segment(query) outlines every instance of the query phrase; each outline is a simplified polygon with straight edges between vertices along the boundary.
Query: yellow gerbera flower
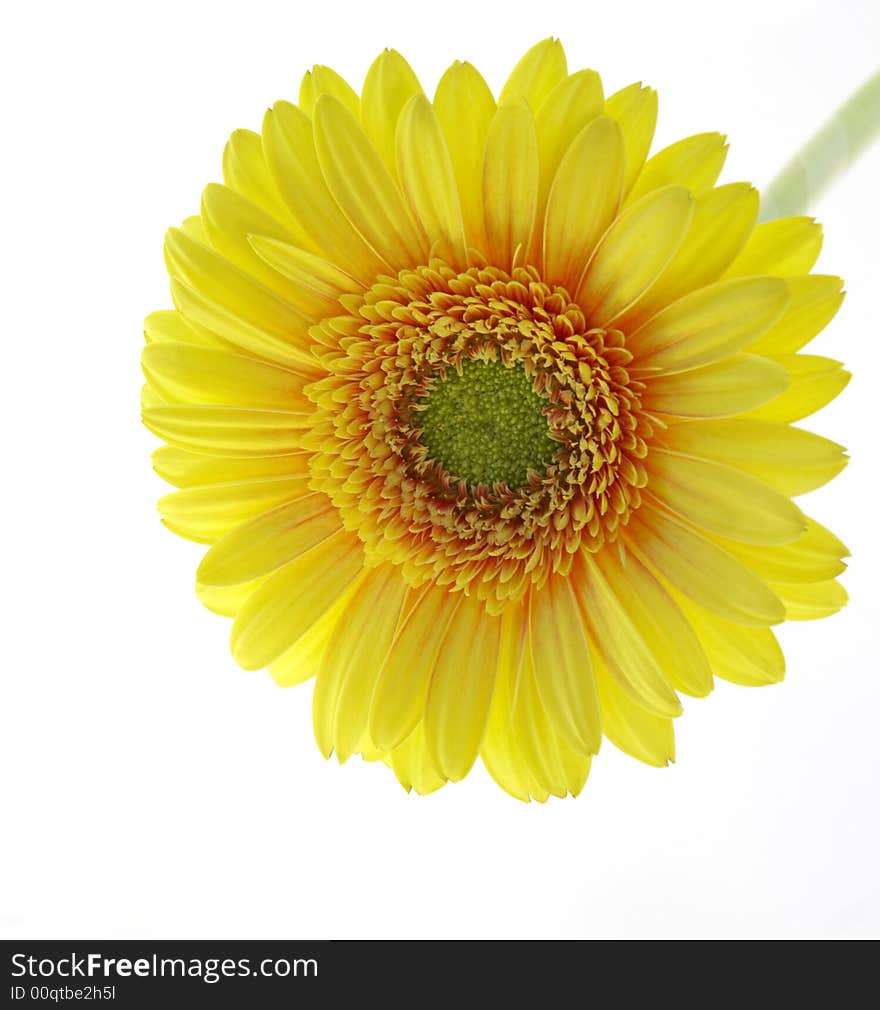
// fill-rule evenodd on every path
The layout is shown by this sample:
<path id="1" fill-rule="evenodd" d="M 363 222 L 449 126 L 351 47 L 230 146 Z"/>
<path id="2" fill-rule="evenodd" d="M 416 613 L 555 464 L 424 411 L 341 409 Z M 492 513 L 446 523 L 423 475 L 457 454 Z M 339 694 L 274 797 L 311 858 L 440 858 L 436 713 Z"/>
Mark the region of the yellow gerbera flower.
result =
<path id="1" fill-rule="evenodd" d="M 781 680 L 784 661 L 771 625 L 832 614 L 843 605 L 844 544 L 790 500 L 834 478 L 847 461 L 840 445 L 793 425 L 837 396 L 849 378 L 838 361 L 798 352 L 831 320 L 842 300 L 840 278 L 809 274 L 822 244 L 818 224 L 800 216 L 757 224 L 759 194 L 746 182 L 716 186 L 727 146 L 719 133 L 692 136 L 648 157 L 658 108 L 654 91 L 637 83 L 605 98 L 599 76 L 589 69 L 569 74 L 560 43 L 548 39 L 525 54 L 496 99 L 473 65 L 453 63 L 430 102 L 404 58 L 387 50 L 371 66 L 360 97 L 326 66 L 306 73 L 297 105 L 279 101 L 266 113 L 261 134 L 236 130 L 222 158 L 225 184 L 206 187 L 200 215 L 169 231 L 165 250 L 175 310 L 154 312 L 146 321 L 144 420 L 167 443 L 154 454 L 156 470 L 179 489 L 159 502 L 166 526 L 210 547 L 198 570 L 197 593 L 208 608 L 233 618 L 232 653 L 246 670 L 267 667 L 281 686 L 316 678 L 313 725 L 322 753 L 385 760 L 406 787 L 425 793 L 465 776 L 479 755 L 500 786 L 522 799 L 579 793 L 604 736 L 641 761 L 662 766 L 672 760 L 680 694 L 706 696 L 715 676 L 749 686 Z"/>

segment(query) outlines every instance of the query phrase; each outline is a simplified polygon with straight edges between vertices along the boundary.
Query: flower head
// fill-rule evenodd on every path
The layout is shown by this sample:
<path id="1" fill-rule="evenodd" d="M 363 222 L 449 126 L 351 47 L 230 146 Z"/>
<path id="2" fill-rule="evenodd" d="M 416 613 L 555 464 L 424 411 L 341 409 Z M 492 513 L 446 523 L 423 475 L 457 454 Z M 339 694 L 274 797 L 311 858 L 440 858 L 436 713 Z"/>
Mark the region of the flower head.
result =
<path id="1" fill-rule="evenodd" d="M 424 793 L 465 775 L 479 755 L 503 788 L 523 799 L 579 793 L 603 736 L 641 761 L 664 766 L 674 755 L 672 720 L 682 712 L 678 695 L 705 696 L 716 676 L 749 686 L 779 681 L 785 668 L 771 625 L 827 615 L 842 607 L 843 544 L 790 500 L 836 476 L 846 462 L 842 447 L 793 425 L 837 396 L 849 377 L 837 361 L 798 352 L 834 315 L 842 299 L 840 279 L 809 274 L 822 243 L 819 227 L 807 217 L 757 224 L 758 194 L 745 182 L 716 186 L 727 146 L 718 133 L 693 136 L 649 156 L 657 109 L 655 93 L 637 83 L 607 98 L 594 71 L 568 73 L 561 45 L 548 39 L 520 60 L 497 100 L 472 65 L 453 63 L 430 102 L 403 57 L 388 50 L 372 64 L 360 97 L 326 66 L 305 75 L 298 105 L 278 101 L 266 114 L 261 134 L 237 130 L 225 150 L 223 184 L 206 187 L 200 215 L 168 233 L 166 256 L 175 308 L 146 319 L 144 423 L 167 443 L 154 454 L 156 470 L 179 489 L 159 502 L 167 526 L 210 547 L 198 570 L 197 591 L 207 607 L 233 618 L 232 653 L 245 669 L 267 668 L 283 686 L 316 676 L 314 728 L 323 753 L 385 760 L 405 786 Z"/>

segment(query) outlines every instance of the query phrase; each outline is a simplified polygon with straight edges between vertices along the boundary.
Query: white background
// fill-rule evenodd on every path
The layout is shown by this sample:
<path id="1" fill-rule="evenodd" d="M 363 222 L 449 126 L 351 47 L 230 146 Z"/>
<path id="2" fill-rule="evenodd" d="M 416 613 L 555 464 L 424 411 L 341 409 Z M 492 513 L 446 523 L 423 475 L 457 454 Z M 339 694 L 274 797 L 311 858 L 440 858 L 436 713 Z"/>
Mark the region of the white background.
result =
<path id="1" fill-rule="evenodd" d="M 880 148 L 875 148 L 816 209 L 828 233 L 819 269 L 845 276 L 850 294 L 840 315 L 813 348 L 846 361 L 855 376 L 844 396 L 808 424 L 851 448 L 851 467 L 806 506 L 851 545 L 850 607 L 832 620 L 783 629 L 789 672 L 783 685 L 753 691 L 721 683 L 708 701 L 689 701 L 678 725 L 678 764 L 663 772 L 640 765 L 606 744 L 580 799 L 525 806 L 502 793 L 481 769 L 430 798 L 407 797 L 388 770 L 359 762 L 325 764 L 311 738 L 309 686 L 280 691 L 266 674 L 241 672 L 228 655 L 228 622 L 202 609 L 191 588 L 202 548 L 173 537 L 160 525 L 153 502 L 167 489 L 149 468 L 154 439 L 139 426 L 141 320 L 148 311 L 170 305 L 161 249 L 164 229 L 198 208 L 201 186 L 219 178 L 222 147 L 232 128 L 258 128 L 265 108 L 280 96 L 295 99 L 302 71 L 315 62 L 330 63 L 358 87 L 370 62 L 385 45 L 402 50 L 430 90 L 453 58 L 471 59 L 497 90 L 519 53 L 550 33 L 562 37 L 571 67 L 594 66 L 610 92 L 639 78 L 660 90 L 659 144 L 708 128 L 725 131 L 733 144 L 723 179 L 765 182 L 816 125 L 873 71 L 880 45 L 880 8 L 871 0 L 692 2 L 403 2 L 152 3 L 31 3 L 7 12 L 0 64 L 3 107 L 2 210 L 3 624 L 1 935 L 12 937 L 851 937 L 880 935 L 878 683 L 878 324 Z"/>

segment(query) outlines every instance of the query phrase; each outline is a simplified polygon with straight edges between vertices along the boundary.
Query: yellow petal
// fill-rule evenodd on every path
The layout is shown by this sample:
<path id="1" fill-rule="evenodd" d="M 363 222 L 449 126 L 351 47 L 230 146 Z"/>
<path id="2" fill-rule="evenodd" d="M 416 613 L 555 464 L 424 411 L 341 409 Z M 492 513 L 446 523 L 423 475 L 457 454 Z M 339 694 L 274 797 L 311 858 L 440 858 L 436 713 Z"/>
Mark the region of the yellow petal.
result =
<path id="1" fill-rule="evenodd" d="M 611 589 L 620 600 L 624 600 L 629 616 L 638 632 L 656 659 L 665 678 L 673 689 L 682 691 L 692 696 L 703 697 L 712 691 L 712 674 L 705 655 L 688 621 L 669 594 L 649 570 L 630 552 L 608 550 L 598 553 L 595 559 Z"/>
<path id="2" fill-rule="evenodd" d="M 398 782 L 408 792 L 413 789 L 421 796 L 427 796 L 448 783 L 437 769 L 435 761 L 427 744 L 424 723 L 420 722 L 404 741 L 396 746 L 391 752 L 391 765 Z"/>
<path id="3" fill-rule="evenodd" d="M 249 240 L 251 235 L 260 234 L 288 243 L 299 242 L 305 245 L 311 245 L 306 238 L 298 238 L 294 232 L 284 227 L 273 217 L 267 214 L 257 205 L 224 186 L 209 184 L 203 192 L 201 210 L 205 231 L 212 247 L 247 274 L 281 297 L 300 314 L 313 321 L 320 318 L 323 306 L 310 290 L 291 283 L 287 278 L 275 270 L 256 253 Z"/>
<path id="4" fill-rule="evenodd" d="M 578 559 L 573 570 L 572 583 L 580 606 L 583 619 L 589 628 L 591 644 L 621 688 L 635 703 L 653 714 L 663 717 L 674 717 L 681 713 L 681 706 L 674 691 L 665 677 L 656 657 L 643 637 L 631 616 L 627 604 L 628 594 L 620 598 L 595 561 L 584 553 Z"/>
<path id="5" fill-rule="evenodd" d="M 750 411 L 750 418 L 789 423 L 797 421 L 816 412 L 834 399 L 847 385 L 852 375 L 844 368 L 840 362 L 826 357 L 802 354 L 775 355 L 767 359 L 780 368 L 784 369 L 789 379 L 787 388 L 783 394 L 773 401 Z"/>
<path id="6" fill-rule="evenodd" d="M 529 607 L 529 636 L 532 666 L 541 703 L 558 735 L 576 752 L 586 755 L 597 753 L 601 742 L 602 727 L 597 693 L 586 632 L 577 601 L 567 578 L 551 577 L 541 589 L 532 591 Z"/>
<path id="7" fill-rule="evenodd" d="M 734 418 L 732 419 L 671 425 L 658 436 L 668 447 L 687 454 L 709 458 L 748 471 L 782 494 L 792 496 L 803 494 L 828 482 L 842 470 L 848 461 L 843 446 L 810 432 L 784 424 L 768 421 Z"/>
<path id="8" fill-rule="evenodd" d="M 511 99 L 525 99 L 535 112 L 547 96 L 567 76 L 567 62 L 563 48 L 559 40 L 548 38 L 536 44 L 519 60 L 507 80 L 500 94 L 499 104 Z"/>
<path id="9" fill-rule="evenodd" d="M 438 85 L 434 100 L 434 108 L 443 130 L 455 177 L 468 244 L 486 254 L 487 248 L 483 211 L 482 188 L 484 156 L 490 124 L 495 114 L 496 105 L 490 89 L 478 71 L 470 64 L 456 62 L 445 72 Z"/>
<path id="10" fill-rule="evenodd" d="M 399 178 L 412 210 L 432 244 L 439 240 L 440 244 L 437 253 L 451 265 L 461 269 L 465 266 L 467 251 L 462 214 L 453 167 L 439 121 L 428 99 L 420 93 L 409 101 L 401 114 L 397 132 L 397 161 Z"/>
<path id="11" fill-rule="evenodd" d="M 820 275 L 808 275 L 787 278 L 790 295 L 788 308 L 779 321 L 748 349 L 752 352 L 771 355 L 797 352 L 814 338 L 834 317 L 844 299 L 843 282 L 839 277 Z"/>
<path id="12" fill-rule="evenodd" d="M 643 167 L 651 145 L 656 125 L 658 110 L 657 94 L 654 90 L 639 83 L 634 83 L 611 95 L 605 102 L 605 112 L 620 124 L 623 132 L 626 158 L 626 171 L 624 185 L 624 196 L 629 193 Z"/>
<path id="13" fill-rule="evenodd" d="M 183 232 L 196 241 L 206 245 L 208 244 L 208 240 L 205 234 L 200 215 L 191 215 L 183 220 L 180 227 Z"/>
<path id="14" fill-rule="evenodd" d="M 425 726 L 421 722 L 404 742 L 397 746 L 391 753 L 391 766 L 399 782 L 408 792 L 413 789 L 420 795 L 427 795 L 442 787 L 448 781 L 439 772 L 434 758 L 427 743 Z"/>
<path id="15" fill-rule="evenodd" d="M 690 227 L 680 247 L 657 281 L 636 304 L 618 323 L 623 329 L 634 329 L 661 309 L 687 294 L 717 281 L 745 244 L 754 227 L 758 212 L 759 200 L 756 190 L 746 183 L 735 183 L 706 191 L 696 198 Z"/>
<path id="16" fill-rule="evenodd" d="M 142 387 L 141 392 L 141 408 L 144 410 L 166 405 L 170 402 L 168 398 L 160 393 L 156 388 L 149 383 L 145 383 Z"/>
<path id="17" fill-rule="evenodd" d="M 212 543 L 241 523 L 307 491 L 308 473 L 289 477 L 258 478 L 197 486 L 168 494 L 159 500 L 158 507 L 165 525 L 180 536 L 202 543 Z"/>
<path id="18" fill-rule="evenodd" d="M 269 672 L 276 684 L 281 687 L 289 687 L 305 682 L 317 674 L 324 654 L 333 640 L 350 598 L 360 580 L 360 577 L 353 581 L 330 608 L 291 646 L 277 659 L 270 664 Z"/>
<path id="19" fill-rule="evenodd" d="M 311 119 L 299 109 L 287 102 L 277 102 L 265 115 L 263 123 L 263 139 L 268 165 L 288 207 L 314 246 L 322 251 L 326 257 L 342 269 L 368 284 L 387 267 L 381 257 L 369 248 L 341 211 L 326 184 L 316 151 Z"/>
<path id="20" fill-rule="evenodd" d="M 539 178 L 536 225 L 528 262 L 536 263 L 540 254 L 544 212 L 549 192 L 561 160 L 574 140 L 587 124 L 603 112 L 604 102 L 601 80 L 594 70 L 582 70 L 561 81 L 540 105 L 535 115 L 535 122 L 539 161 Z"/>
<path id="21" fill-rule="evenodd" d="M 286 205 L 267 165 L 260 135 L 249 130 L 240 129 L 233 132 L 224 150 L 223 157 L 223 179 L 228 187 L 259 206 L 267 213 L 300 235 L 297 223 Z"/>
<path id="22" fill-rule="evenodd" d="M 168 272 L 172 278 L 177 278 L 233 311 L 243 315 L 252 315 L 280 333 L 292 331 L 298 335 L 305 334 L 304 320 L 282 299 L 210 247 L 195 240 L 180 229 L 172 228 L 166 233 L 165 256 Z"/>
<path id="23" fill-rule="evenodd" d="M 769 547 L 756 547 L 740 544 L 723 544 L 727 550 L 746 564 L 767 583 L 820 582 L 829 580 L 839 575 L 847 568 L 842 558 L 848 555 L 848 550 L 838 538 L 814 520 L 806 517 L 807 529 L 799 539 L 789 544 Z"/>
<path id="24" fill-rule="evenodd" d="M 185 318 L 180 312 L 175 310 L 159 310 L 148 315 L 144 321 L 144 334 L 146 343 L 174 342 L 194 344 L 200 346 L 228 348 L 227 344 L 215 334 Z"/>
<path id="25" fill-rule="evenodd" d="M 550 189 L 545 217 L 543 247 L 543 278 L 550 284 L 557 283 L 577 291 L 582 274 L 597 243 L 617 214 L 622 196 L 625 159 L 622 134 L 619 125 L 608 117 L 603 116 L 596 119 L 583 129 L 565 153 Z"/>
<path id="26" fill-rule="evenodd" d="M 258 305 L 254 312 L 256 321 L 237 314 L 218 302 L 173 276 L 170 282 L 172 300 L 181 314 L 198 327 L 208 329 L 216 336 L 216 346 L 245 352 L 281 365 L 299 375 L 313 378 L 320 374 L 319 368 L 297 332 L 297 342 L 277 334 L 274 322 L 270 322 L 269 311 L 263 317 Z M 297 319 L 297 330 L 304 329 L 304 320 Z M 273 306 L 263 306 L 271 311 Z"/>
<path id="27" fill-rule="evenodd" d="M 568 793 L 577 795 L 586 779 L 591 757 L 575 753 L 558 737 L 540 700 L 531 660 L 533 650 L 527 640 L 523 655 L 522 668 L 515 690 L 512 746 L 519 752 L 517 759 L 529 782 L 529 792 L 537 799 L 545 798 L 550 794 L 563 798 Z"/>
<path id="28" fill-rule="evenodd" d="M 367 571 L 358 586 L 323 656 L 313 699 L 313 724 L 317 743 L 326 758 L 334 750 L 342 763 L 355 752 L 367 726 L 367 716 L 374 687 L 396 630 L 408 588 L 395 567 L 387 564 Z"/>
<path id="29" fill-rule="evenodd" d="M 772 588 L 785 605 L 787 620 L 811 620 L 820 619 L 837 613 L 848 601 L 848 596 L 843 586 L 835 580 L 812 583 L 774 583 Z"/>
<path id="30" fill-rule="evenodd" d="M 172 405 L 144 409 L 143 420 L 147 428 L 162 439 L 181 448 L 228 456 L 285 454 L 299 451 L 303 431 L 311 426 L 311 413 L 303 412 L 200 405 Z"/>
<path id="31" fill-rule="evenodd" d="M 195 589 L 198 599 L 208 610 L 221 616 L 234 618 L 249 597 L 265 579 L 257 579 L 250 583 L 234 586 L 215 587 L 205 586 L 196 583 Z"/>
<path id="32" fill-rule="evenodd" d="M 372 140 L 389 173 L 394 176 L 397 169 L 395 136 L 401 112 L 413 96 L 424 94 L 416 76 L 405 59 L 395 50 L 386 49 L 373 63 L 367 73 L 362 90 L 360 117 L 365 134 Z"/>
<path id="33" fill-rule="evenodd" d="M 302 393 L 303 379 L 292 372 L 263 361 L 222 350 L 188 344 L 167 342 L 148 345 L 143 349 L 141 361 L 144 374 L 173 400 L 198 404 L 265 407 L 269 409 L 310 411 L 310 400 Z"/>
<path id="34" fill-rule="evenodd" d="M 629 547 L 639 556 L 644 558 L 667 580 L 702 607 L 734 623 L 749 625 L 763 625 L 779 623 L 784 619 L 784 607 L 767 585 L 730 554 L 688 527 L 645 502 L 632 519 L 625 535 Z"/>
<path id="35" fill-rule="evenodd" d="M 789 298 L 787 286 L 780 278 L 756 277 L 723 281 L 709 285 L 684 296 L 656 315 L 627 339 L 627 347 L 637 356 L 634 370 L 659 369 L 666 373 L 685 371 L 709 364 L 750 344 L 769 328 L 783 314 Z"/>
<path id="36" fill-rule="evenodd" d="M 526 619 L 522 605 L 512 605 L 505 609 L 500 618 L 501 624 L 497 673 L 487 727 L 481 749 L 482 760 L 493 779 L 512 796 L 526 802 L 534 795 L 541 801 L 547 800 L 549 793 L 541 789 L 537 795 L 530 786 L 532 778 L 513 739 L 513 712 L 516 689 L 520 676 L 525 639 Z"/>
<path id="37" fill-rule="evenodd" d="M 522 606 L 506 608 L 501 620 L 502 626 L 501 652 L 489 721 L 481 753 L 486 768 L 498 784 L 513 796 L 527 802 L 532 798 L 544 803 L 552 793 L 563 797 L 566 793 L 577 795 L 583 787 L 589 771 L 591 758 L 576 753 L 557 737 L 540 703 L 531 669 L 531 648 L 525 639 L 526 619 Z"/>
<path id="38" fill-rule="evenodd" d="M 381 751 L 374 747 L 366 736 L 359 741 L 358 747 L 356 752 L 362 757 L 364 761 L 370 762 L 381 761 L 390 768 L 392 765 L 390 753 Z"/>
<path id="39" fill-rule="evenodd" d="M 684 186 L 696 196 L 714 186 L 723 166 L 727 152 L 726 138 L 718 133 L 703 133 L 686 138 L 663 149 L 649 159 L 644 166 L 628 198 L 628 202 L 632 202 L 657 189 L 670 185 Z"/>
<path id="40" fill-rule="evenodd" d="M 457 781 L 464 778 L 477 758 L 485 731 L 495 681 L 500 641 L 500 620 L 487 614 L 481 601 L 474 596 L 463 598 L 450 623 L 440 651 L 428 691 L 424 720 L 425 739 L 435 767 L 446 780 Z"/>
<path id="41" fill-rule="evenodd" d="M 310 476 L 307 453 L 300 453 L 283 456 L 234 458 L 214 456 L 191 452 L 172 446 L 161 446 L 152 455 L 154 469 L 166 481 L 180 488 L 194 487 L 209 484 L 225 483 L 271 477 L 291 477 L 301 475 Z"/>
<path id="42" fill-rule="evenodd" d="M 534 226 L 537 203 L 538 171 L 537 141 L 533 116 L 526 102 L 522 99 L 499 105 L 491 124 L 487 140 L 483 179 L 483 199 L 489 254 L 495 264 L 505 269 L 510 268 L 519 246 L 525 252 L 529 247 Z"/>
<path id="43" fill-rule="evenodd" d="M 814 219 L 806 217 L 788 217 L 762 223 L 757 226 L 740 254 L 727 271 L 727 276 L 744 276 L 758 274 L 774 274 L 780 276 L 789 276 L 809 273 L 819 254 L 822 244 L 822 228 Z"/>
<path id="44" fill-rule="evenodd" d="M 360 101 L 356 93 L 346 81 L 333 69 L 324 65 L 315 65 L 305 74 L 301 83 L 299 95 L 299 104 L 306 116 L 312 116 L 316 102 L 321 95 L 330 95 L 340 102 L 357 118 L 360 114 Z"/>
<path id="45" fill-rule="evenodd" d="M 231 645 L 234 658 L 244 669 L 259 669 L 270 664 L 308 632 L 338 600 L 363 569 L 363 549 L 357 537 L 345 531 L 341 531 L 281 568 L 262 584 L 249 598 L 239 613 L 232 628 Z"/>
<path id="46" fill-rule="evenodd" d="M 788 373 L 781 365 L 762 357 L 745 354 L 736 354 L 709 365 L 689 371 L 655 378 L 648 375 L 642 376 L 647 386 L 642 402 L 646 409 L 677 417 L 712 418 L 731 416 L 754 408 L 779 396 L 788 386 Z"/>
<path id="47" fill-rule="evenodd" d="M 806 527 L 804 515 L 790 500 L 747 473 L 724 464 L 654 448 L 646 460 L 648 475 L 648 491 L 679 516 L 706 530 L 735 541 L 754 544 L 788 544 L 801 536 Z"/>
<path id="48" fill-rule="evenodd" d="M 195 241 L 178 229 L 170 229 L 166 236 L 165 251 L 168 271 L 172 279 L 171 290 L 175 305 L 185 317 L 241 348 L 283 363 L 298 362 L 315 371 L 309 348 L 308 323 L 305 317 L 277 295 L 207 247 Z"/>
<path id="49" fill-rule="evenodd" d="M 620 215 L 607 231 L 588 268 L 577 299 L 588 313 L 591 326 L 607 326 L 627 310 L 655 281 L 680 246 L 689 225 L 693 210 L 693 199 L 684 187 L 671 186 L 653 192 Z"/>
<path id="50" fill-rule="evenodd" d="M 687 615 L 701 642 L 715 676 L 743 686 L 761 686 L 779 682 L 785 677 L 785 662 L 783 654 L 774 634 L 768 627 L 745 627 L 732 623 L 714 615 L 680 597 L 679 604 Z"/>
<path id="51" fill-rule="evenodd" d="M 445 588 L 432 586 L 423 592 L 399 629 L 390 648 L 377 681 L 370 707 L 368 726 L 369 736 L 380 750 L 390 750 L 405 740 L 422 718 L 430 680 L 448 627 L 462 598 L 461 594 L 452 594 Z"/>
<path id="52" fill-rule="evenodd" d="M 541 170 L 541 204 L 546 195 L 559 163 L 575 138 L 580 134 L 584 127 L 603 112 L 604 106 L 603 88 L 599 75 L 593 70 L 581 70 L 561 80 L 540 105 L 535 114 L 535 121 Z"/>
<path id="53" fill-rule="evenodd" d="M 309 550 L 341 528 L 339 516 L 324 493 L 311 493 L 276 507 L 236 527 L 214 544 L 202 560 L 197 572 L 197 581 L 207 585 L 225 585 L 245 583 L 273 571 Z"/>
<path id="54" fill-rule="evenodd" d="M 248 245 L 247 236 L 252 233 L 263 233 L 288 242 L 309 243 L 308 239 L 288 213 L 284 223 L 275 215 L 243 194 L 225 185 L 209 183 L 203 191 L 201 203 L 201 220 L 206 237 L 213 248 L 252 276 L 271 287 L 279 278 L 258 259 Z"/>
<path id="55" fill-rule="evenodd" d="M 365 286 L 326 260 L 303 249 L 269 237 L 251 234 L 248 241 L 256 254 L 276 271 L 291 280 L 300 290 L 309 292 L 314 313 L 319 318 L 325 318 L 341 312 L 339 299 L 342 294 L 363 292 Z"/>
<path id="56" fill-rule="evenodd" d="M 427 251 L 398 189 L 376 150 L 351 114 L 337 100 L 325 95 L 320 98 L 315 109 L 314 130 L 317 153 L 328 187 L 348 220 L 370 246 L 393 267 L 399 269 L 425 262 Z"/>
<path id="57" fill-rule="evenodd" d="M 596 676 L 602 711 L 604 733 L 611 742 L 625 753 L 647 764 L 657 767 L 665 767 L 675 759 L 674 729 L 672 720 L 651 714 L 635 703 L 608 672 L 600 659 L 596 667 Z"/>

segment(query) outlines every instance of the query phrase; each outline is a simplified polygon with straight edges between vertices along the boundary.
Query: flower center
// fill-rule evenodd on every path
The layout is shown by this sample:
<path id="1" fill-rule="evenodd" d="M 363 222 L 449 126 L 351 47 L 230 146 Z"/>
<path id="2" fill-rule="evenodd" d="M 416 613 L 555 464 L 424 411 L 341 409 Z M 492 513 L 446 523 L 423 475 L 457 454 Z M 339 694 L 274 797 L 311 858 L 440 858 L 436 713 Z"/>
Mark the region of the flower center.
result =
<path id="1" fill-rule="evenodd" d="M 316 354 L 327 374 L 306 388 L 316 412 L 304 444 L 310 451 L 311 486 L 329 495 L 348 529 L 358 532 L 371 564 L 395 563 L 413 588 L 431 581 L 476 594 L 493 614 L 524 598 L 531 585 L 542 585 L 552 573 L 566 575 L 579 551 L 596 551 L 619 535 L 648 480 L 644 462 L 652 421 L 639 404 L 643 385 L 628 372 L 632 357 L 619 330 L 589 327 L 581 308 L 563 287 L 547 285 L 534 267 L 516 267 L 509 273 L 479 260 L 462 272 L 437 259 L 428 264 L 381 278 L 361 296 L 344 298 L 344 312 L 312 327 Z"/>
<path id="2" fill-rule="evenodd" d="M 562 446 L 550 437 L 549 423 L 544 413 L 550 401 L 534 392 L 532 381 L 522 366 L 506 366 L 498 360 L 464 360 L 457 370 L 449 369 L 414 409 L 419 412 L 414 419 L 421 429 L 421 440 L 430 459 L 454 478 L 470 485 L 506 484 L 511 490 L 523 487 L 529 482 L 529 475 L 542 473 Z"/>

